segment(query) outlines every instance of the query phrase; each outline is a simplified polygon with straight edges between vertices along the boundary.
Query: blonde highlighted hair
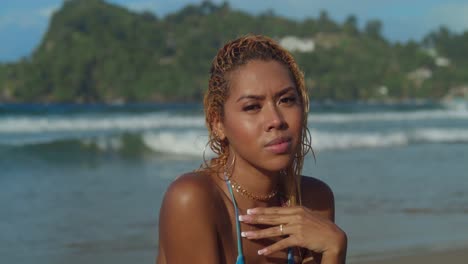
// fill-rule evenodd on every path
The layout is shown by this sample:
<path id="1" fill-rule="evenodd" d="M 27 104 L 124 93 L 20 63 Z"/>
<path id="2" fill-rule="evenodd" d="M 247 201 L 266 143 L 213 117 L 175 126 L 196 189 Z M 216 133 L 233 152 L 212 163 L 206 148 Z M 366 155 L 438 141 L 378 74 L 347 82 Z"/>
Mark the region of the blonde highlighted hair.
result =
<path id="1" fill-rule="evenodd" d="M 226 166 L 229 155 L 229 142 L 225 139 L 220 139 L 215 133 L 214 124 L 218 121 L 223 121 L 224 113 L 224 105 L 229 95 L 229 74 L 236 69 L 252 60 L 276 61 L 282 64 L 288 68 L 297 90 L 302 107 L 303 115 L 301 137 L 301 143 L 297 148 L 293 162 L 285 169 L 285 177 L 281 177 L 281 190 L 286 197 L 291 206 L 301 203 L 300 182 L 301 173 L 305 155 L 311 150 L 311 140 L 309 131 L 307 127 L 307 120 L 309 108 L 309 102 L 308 93 L 304 81 L 304 77 L 292 55 L 270 38 L 260 35 L 247 35 L 228 42 L 219 50 L 212 63 L 210 73 L 209 85 L 204 97 L 204 107 L 206 124 L 209 132 L 209 139 L 208 144 L 211 149 L 217 156 L 208 163 L 205 162 L 203 169 L 210 169 L 218 172 Z"/>

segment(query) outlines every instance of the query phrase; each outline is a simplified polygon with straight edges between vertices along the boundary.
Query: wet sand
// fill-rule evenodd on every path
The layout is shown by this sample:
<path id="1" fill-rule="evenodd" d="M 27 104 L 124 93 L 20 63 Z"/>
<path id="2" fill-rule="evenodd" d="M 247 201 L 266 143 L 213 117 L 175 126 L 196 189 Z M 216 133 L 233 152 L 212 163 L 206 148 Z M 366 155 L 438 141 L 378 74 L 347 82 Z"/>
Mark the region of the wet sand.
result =
<path id="1" fill-rule="evenodd" d="M 438 251 L 420 252 L 408 255 L 393 257 L 387 257 L 384 259 L 354 260 L 348 262 L 351 264 L 392 264 L 396 263 L 401 264 L 438 264 L 442 263 L 447 264 L 463 264 L 468 263 L 468 247 L 463 249 L 448 250 L 442 251 Z"/>

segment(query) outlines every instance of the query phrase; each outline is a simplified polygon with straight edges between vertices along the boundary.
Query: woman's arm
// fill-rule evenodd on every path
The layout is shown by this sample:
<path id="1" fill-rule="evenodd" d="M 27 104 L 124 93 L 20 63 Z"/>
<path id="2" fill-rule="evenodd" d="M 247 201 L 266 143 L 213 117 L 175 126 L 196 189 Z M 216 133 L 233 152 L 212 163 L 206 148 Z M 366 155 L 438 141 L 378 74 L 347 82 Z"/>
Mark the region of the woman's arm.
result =
<path id="1" fill-rule="evenodd" d="M 170 185 L 166 193 L 160 210 L 159 227 L 159 249 L 164 252 L 159 252 L 160 256 L 157 260 L 157 264 L 174 263 L 219 263 L 219 258 L 216 234 L 213 199 L 210 182 L 203 178 L 194 174 L 187 174 L 180 177 Z"/>

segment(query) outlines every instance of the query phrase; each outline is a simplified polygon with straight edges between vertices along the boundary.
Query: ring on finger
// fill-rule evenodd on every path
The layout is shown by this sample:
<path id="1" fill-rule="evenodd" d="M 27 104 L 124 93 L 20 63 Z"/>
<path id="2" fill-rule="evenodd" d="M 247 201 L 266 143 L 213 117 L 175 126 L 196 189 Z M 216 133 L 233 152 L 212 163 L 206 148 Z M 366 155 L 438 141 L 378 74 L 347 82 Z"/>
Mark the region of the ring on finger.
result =
<path id="1" fill-rule="evenodd" d="M 280 224 L 279 228 L 280 230 L 281 235 L 283 235 L 283 224 Z"/>

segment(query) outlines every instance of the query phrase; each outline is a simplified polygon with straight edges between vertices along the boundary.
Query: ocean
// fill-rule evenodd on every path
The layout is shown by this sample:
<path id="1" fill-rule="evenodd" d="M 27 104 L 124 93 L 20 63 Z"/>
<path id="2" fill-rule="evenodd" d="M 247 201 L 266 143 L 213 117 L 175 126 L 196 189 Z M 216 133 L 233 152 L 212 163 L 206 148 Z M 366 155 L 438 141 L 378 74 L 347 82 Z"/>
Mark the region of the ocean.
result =
<path id="1" fill-rule="evenodd" d="M 2 263 L 154 263 L 157 252 L 158 218 L 160 204 L 166 188 L 176 176 L 199 167 L 203 161 L 202 154 L 207 138 L 202 106 L 198 104 L 74 105 L 42 105 L 36 104 L 10 105 L 0 104 L 0 257 Z M 399 254 L 415 250 L 430 250 L 468 246 L 468 111 L 464 109 L 454 110 L 437 103 L 419 102 L 392 104 L 353 103 L 312 103 L 308 122 L 317 161 L 310 155 L 306 157 L 303 173 L 323 180 L 334 190 L 336 202 L 336 222 L 347 232 L 349 241 L 348 258 L 351 263 L 364 259 Z"/>

